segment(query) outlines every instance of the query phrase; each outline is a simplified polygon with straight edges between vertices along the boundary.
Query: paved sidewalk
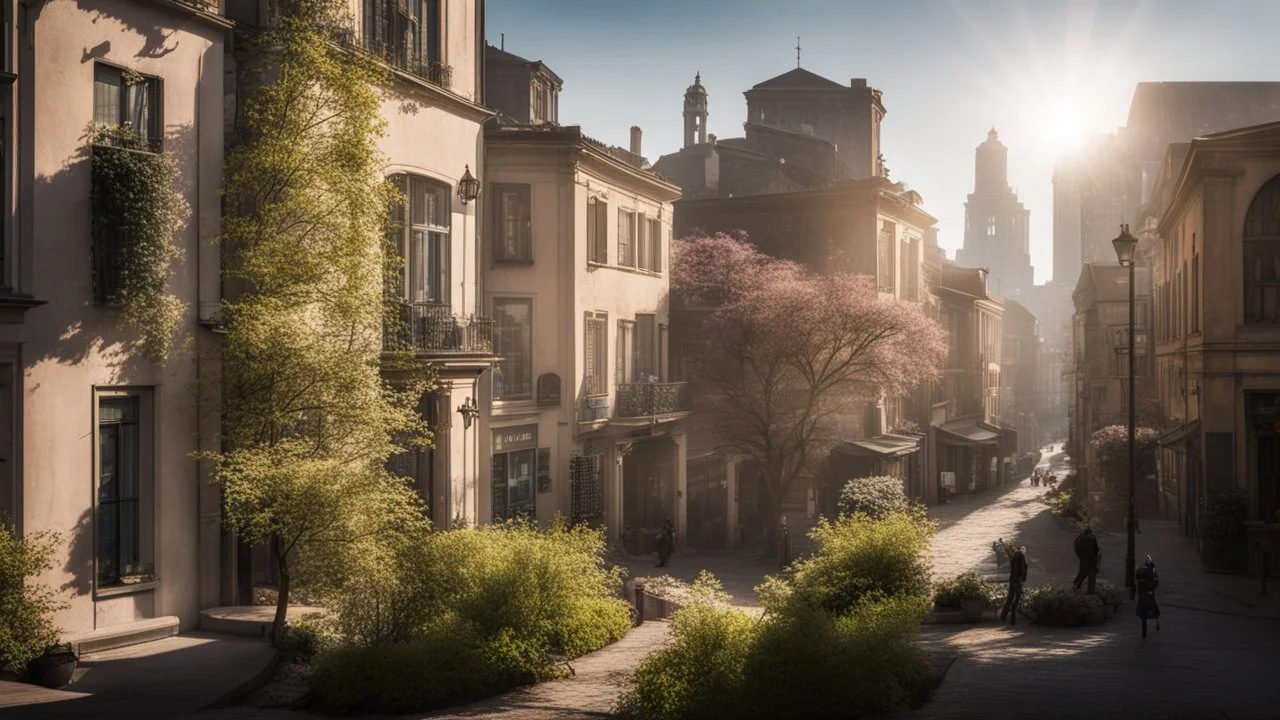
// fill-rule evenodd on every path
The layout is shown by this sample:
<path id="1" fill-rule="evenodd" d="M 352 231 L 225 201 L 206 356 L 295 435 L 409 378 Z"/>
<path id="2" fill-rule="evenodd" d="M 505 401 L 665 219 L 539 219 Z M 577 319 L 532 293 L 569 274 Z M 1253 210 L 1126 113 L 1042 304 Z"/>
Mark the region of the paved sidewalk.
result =
<path id="1" fill-rule="evenodd" d="M 119 649 L 84 656 L 78 666 L 73 682 L 61 690 L 50 690 L 27 684 L 0 682 L 0 716 L 6 720 L 21 718 L 98 718 L 178 717 L 197 712 L 251 679 L 272 661 L 275 652 L 262 640 L 196 632 Z"/>

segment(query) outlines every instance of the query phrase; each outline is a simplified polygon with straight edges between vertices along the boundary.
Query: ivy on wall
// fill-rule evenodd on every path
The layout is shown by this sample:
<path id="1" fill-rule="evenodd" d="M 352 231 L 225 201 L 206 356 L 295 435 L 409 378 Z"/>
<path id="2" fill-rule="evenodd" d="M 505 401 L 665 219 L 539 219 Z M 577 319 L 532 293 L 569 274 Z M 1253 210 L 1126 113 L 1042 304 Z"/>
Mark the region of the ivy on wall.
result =
<path id="1" fill-rule="evenodd" d="M 150 151 L 154 149 L 126 125 L 97 128 L 93 136 L 92 158 L 95 255 L 95 289 L 99 304 L 121 307 L 123 322 L 138 332 L 142 349 L 151 360 L 162 361 L 169 357 L 187 305 L 168 290 L 168 281 L 173 265 L 183 254 L 173 237 L 187 220 L 190 208 L 176 188 L 177 168 L 170 154 Z"/>

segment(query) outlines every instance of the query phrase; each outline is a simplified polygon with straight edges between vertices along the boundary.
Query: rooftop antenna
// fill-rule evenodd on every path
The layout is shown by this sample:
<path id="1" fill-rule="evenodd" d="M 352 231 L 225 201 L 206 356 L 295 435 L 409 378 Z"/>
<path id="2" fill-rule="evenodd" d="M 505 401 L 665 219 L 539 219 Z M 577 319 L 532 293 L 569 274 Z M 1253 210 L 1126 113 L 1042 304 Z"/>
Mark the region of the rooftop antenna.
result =
<path id="1" fill-rule="evenodd" d="M 797 36 L 796 54 L 797 62 L 797 68 L 801 68 L 801 51 L 800 36 Z"/>
<path id="2" fill-rule="evenodd" d="M 500 50 L 505 51 L 505 33 L 500 33 Z"/>

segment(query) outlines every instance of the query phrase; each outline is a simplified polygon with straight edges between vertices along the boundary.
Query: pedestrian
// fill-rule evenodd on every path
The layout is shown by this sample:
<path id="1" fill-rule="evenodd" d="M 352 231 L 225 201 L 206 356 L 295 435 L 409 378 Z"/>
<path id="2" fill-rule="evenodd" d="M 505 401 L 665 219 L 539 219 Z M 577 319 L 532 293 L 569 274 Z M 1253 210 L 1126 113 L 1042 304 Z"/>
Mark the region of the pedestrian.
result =
<path id="1" fill-rule="evenodd" d="M 669 561 L 675 546 L 675 533 L 671 519 L 665 519 L 661 530 L 657 538 L 657 544 L 659 560 L 658 567 L 668 567 Z"/>
<path id="2" fill-rule="evenodd" d="M 1096 537 L 1090 527 L 1086 526 L 1074 541 L 1074 550 L 1079 562 L 1078 574 L 1072 584 L 1078 590 L 1087 578 L 1087 594 L 1096 594 L 1096 578 L 1100 565 L 1100 548 Z"/>
<path id="3" fill-rule="evenodd" d="M 1027 580 L 1028 566 L 1026 555 L 1026 546 L 1021 546 L 1012 554 L 1010 565 L 1010 573 L 1006 598 L 1000 617 L 1001 622 L 1005 620 L 1006 616 L 1010 617 L 1010 624 L 1016 626 L 1016 618 L 1018 606 L 1021 600 L 1024 585 Z"/>
<path id="4" fill-rule="evenodd" d="M 1036 488 L 1039 484 L 1039 471 L 1035 469 L 1031 475 L 1030 481 L 1032 486 Z"/>
<path id="5" fill-rule="evenodd" d="M 1137 592 L 1136 614 L 1141 619 L 1142 637 L 1147 638 L 1147 624 L 1149 619 L 1154 619 L 1156 623 L 1156 630 L 1160 629 L 1159 617 L 1160 613 L 1158 605 L 1154 596 L 1154 591 L 1158 585 L 1158 574 L 1154 563 L 1150 555 L 1147 555 L 1143 566 L 1136 571 L 1135 583 Z"/>

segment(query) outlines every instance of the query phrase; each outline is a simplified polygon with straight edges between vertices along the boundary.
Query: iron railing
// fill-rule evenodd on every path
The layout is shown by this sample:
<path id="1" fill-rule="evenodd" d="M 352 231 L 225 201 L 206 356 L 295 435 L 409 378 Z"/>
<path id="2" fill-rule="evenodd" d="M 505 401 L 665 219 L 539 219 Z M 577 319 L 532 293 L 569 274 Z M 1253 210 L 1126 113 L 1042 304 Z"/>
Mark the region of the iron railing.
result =
<path id="1" fill-rule="evenodd" d="M 465 317 L 454 315 L 450 306 L 432 303 L 401 303 L 397 305 L 394 321 L 386 322 L 383 341 L 384 350 L 391 351 L 411 350 L 418 353 L 434 354 L 439 353 L 493 353 L 494 320 L 473 315 Z"/>
<path id="2" fill-rule="evenodd" d="M 447 90 L 452 87 L 452 67 L 442 62 L 428 60 L 412 49 L 407 42 L 389 42 L 369 34 L 360 35 L 352 27 L 339 27 L 334 29 L 333 36 L 336 43 L 347 48 L 368 53 L 394 68 L 409 74 L 428 83 Z"/>
<path id="3" fill-rule="evenodd" d="M 614 416 L 621 418 L 645 417 L 690 411 L 691 405 L 688 384 L 684 382 L 668 383 L 641 383 L 621 384 L 617 386 L 617 400 Z"/>
<path id="4" fill-rule="evenodd" d="M 172 0 L 175 2 L 209 14 L 218 15 L 223 15 L 223 0 Z"/>

